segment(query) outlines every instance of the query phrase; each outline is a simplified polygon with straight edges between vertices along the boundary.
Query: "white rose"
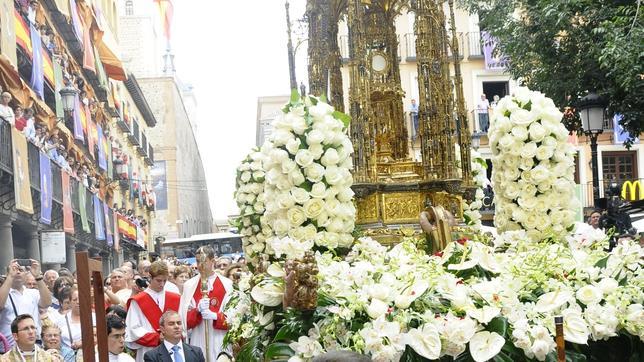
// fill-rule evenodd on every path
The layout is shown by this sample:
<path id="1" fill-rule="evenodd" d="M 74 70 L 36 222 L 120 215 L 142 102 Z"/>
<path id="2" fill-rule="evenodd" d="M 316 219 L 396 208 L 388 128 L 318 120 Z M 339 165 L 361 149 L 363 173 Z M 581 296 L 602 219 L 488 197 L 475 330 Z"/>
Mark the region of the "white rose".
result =
<path id="1" fill-rule="evenodd" d="M 403 338 L 405 344 L 410 346 L 413 350 L 421 356 L 434 361 L 440 357 L 441 347 L 441 342 L 439 333 L 435 326 L 428 323 L 426 323 L 419 329 L 411 329 Z"/>
<path id="2" fill-rule="evenodd" d="M 299 165 L 304 168 L 308 167 L 313 164 L 314 160 L 312 153 L 309 150 L 305 149 L 302 149 L 298 150 L 295 156 L 295 162 Z"/>
<path id="3" fill-rule="evenodd" d="M 294 139 L 294 135 L 290 132 L 286 130 L 279 129 L 274 131 L 271 138 L 271 139 L 276 146 L 280 146 L 288 144 L 288 142 Z"/>
<path id="4" fill-rule="evenodd" d="M 324 203 L 321 199 L 315 198 L 314 198 L 305 202 L 303 206 L 306 217 L 313 219 L 317 218 L 322 212 L 323 211 L 325 207 Z"/>
<path id="5" fill-rule="evenodd" d="M 540 146 L 537 150 L 535 155 L 537 159 L 541 161 L 551 159 L 554 153 L 554 152 L 553 148 L 546 146 Z"/>
<path id="6" fill-rule="evenodd" d="M 295 169 L 290 172 L 288 177 L 290 182 L 294 185 L 300 185 L 305 182 L 305 178 L 301 171 L 299 169 Z"/>
<path id="7" fill-rule="evenodd" d="M 314 184 L 313 185 L 310 193 L 310 197 L 311 196 L 315 198 L 325 198 L 327 191 L 326 187 L 324 183 L 319 182 Z"/>
<path id="8" fill-rule="evenodd" d="M 290 208 L 294 205 L 295 201 L 289 192 L 281 192 L 277 197 L 277 206 L 281 209 L 286 209 Z"/>
<path id="9" fill-rule="evenodd" d="M 512 128 L 511 132 L 514 137 L 519 140 L 522 141 L 526 140 L 528 137 L 528 132 L 526 128 L 522 125 L 519 125 Z"/>
<path id="10" fill-rule="evenodd" d="M 293 119 L 292 120 L 292 122 L 293 132 L 294 132 L 299 135 L 302 135 L 308 127 L 304 118 L 300 116 L 293 116 L 289 118 Z M 288 117 L 287 118 L 292 115 L 290 114 L 286 116 Z"/>
<path id="11" fill-rule="evenodd" d="M 510 116 L 510 120 L 516 125 L 521 125 L 526 126 L 533 121 L 532 117 L 530 112 L 524 109 L 520 109 L 513 110 Z"/>
<path id="12" fill-rule="evenodd" d="M 520 152 L 520 156 L 524 159 L 531 159 L 535 157 L 536 153 L 538 147 L 537 147 L 536 143 L 532 142 L 528 142 L 521 148 Z"/>
<path id="13" fill-rule="evenodd" d="M 259 182 L 261 182 L 265 176 L 265 172 L 261 170 L 257 170 L 259 171 L 254 171 L 252 175 L 254 179 L 258 181 Z"/>
<path id="14" fill-rule="evenodd" d="M 245 183 L 249 181 L 250 181 L 251 177 L 251 173 L 247 171 L 243 171 L 240 177 L 241 181 Z"/>
<path id="15" fill-rule="evenodd" d="M 294 138 L 290 140 L 289 140 L 286 145 L 286 148 L 290 154 L 295 155 L 299 149 L 301 142 L 299 138 Z"/>
<path id="16" fill-rule="evenodd" d="M 377 319 L 388 311 L 389 307 L 388 304 L 378 299 L 374 298 L 368 306 L 367 305 L 366 311 L 369 316 L 373 319 Z"/>
<path id="17" fill-rule="evenodd" d="M 530 100 L 533 92 L 528 89 L 530 88 L 524 87 L 519 87 L 514 89 L 514 97 L 517 102 L 523 105 L 527 104 Z"/>
<path id="18" fill-rule="evenodd" d="M 535 142 L 541 142 L 549 132 L 546 128 L 542 126 L 539 122 L 535 122 L 530 125 L 529 129 L 530 139 Z"/>
<path id="19" fill-rule="evenodd" d="M 502 336 L 495 332 L 482 331 L 475 334 L 470 341 L 470 353 L 473 359 L 477 362 L 482 362 L 490 360 L 500 352 L 505 343 L 505 339 Z"/>
<path id="20" fill-rule="evenodd" d="M 611 278 L 603 278 L 598 284 L 598 286 L 602 292 L 605 296 L 614 292 L 618 287 L 618 283 L 615 279 Z"/>
<path id="21" fill-rule="evenodd" d="M 322 145 L 320 144 L 314 144 L 309 146 L 309 150 L 313 156 L 315 160 L 317 160 L 321 158 L 324 152 L 324 149 Z"/>
<path id="22" fill-rule="evenodd" d="M 282 237 L 286 236 L 288 232 L 289 228 L 289 222 L 283 219 L 279 219 L 274 222 L 273 226 L 273 230 L 277 236 Z"/>
<path id="23" fill-rule="evenodd" d="M 290 159 L 289 159 L 282 161 L 280 167 L 283 174 L 288 174 L 292 171 L 298 169 L 298 167 L 297 163 Z"/>
<path id="24" fill-rule="evenodd" d="M 296 187 L 290 191 L 291 195 L 293 199 L 296 203 L 302 204 L 310 199 L 310 195 L 309 194 L 305 189 L 298 187 Z"/>
<path id="25" fill-rule="evenodd" d="M 308 110 L 310 115 L 314 118 L 318 119 L 322 119 L 327 115 L 333 113 L 333 107 L 326 103 L 324 103 L 320 101 L 315 105 L 310 107 L 309 108 Z"/>
<path id="26" fill-rule="evenodd" d="M 339 158 L 338 152 L 333 148 L 328 148 L 322 157 L 321 160 L 322 165 L 326 166 L 327 167 L 335 165 L 337 165 L 340 159 Z"/>
<path id="27" fill-rule="evenodd" d="M 343 179 L 342 174 L 337 166 L 331 166 L 326 168 L 325 174 L 325 178 L 326 182 L 330 185 L 337 185 L 341 183 Z"/>
<path id="28" fill-rule="evenodd" d="M 321 144 L 324 138 L 324 134 L 320 131 L 316 129 L 309 131 L 306 137 L 306 140 L 309 146 Z"/>
<path id="29" fill-rule="evenodd" d="M 349 202 L 353 199 L 354 193 L 352 189 L 350 188 L 345 188 L 341 190 L 340 191 L 337 196 L 338 200 L 342 202 Z"/>
<path id="30" fill-rule="evenodd" d="M 317 233 L 317 228 L 312 224 L 307 224 L 303 229 L 303 240 L 314 240 Z"/>
<path id="31" fill-rule="evenodd" d="M 576 296 L 579 301 L 586 305 L 590 305 L 598 303 L 602 300 L 603 296 L 602 291 L 598 288 L 592 285 L 586 285 L 578 290 L 576 293 Z"/>
<path id="32" fill-rule="evenodd" d="M 313 163 L 313 164 L 305 168 L 305 172 L 306 178 L 310 181 L 315 183 L 319 182 L 324 178 L 325 174 L 325 168 L 321 165 L 317 163 Z"/>
<path id="33" fill-rule="evenodd" d="M 515 138 L 511 135 L 510 134 L 506 134 L 499 139 L 499 147 L 504 150 L 506 150 L 510 148 L 514 143 L 515 142 Z"/>
<path id="34" fill-rule="evenodd" d="M 290 208 L 287 212 L 287 218 L 290 224 L 291 228 L 300 226 L 301 225 L 307 220 L 307 218 L 302 207 L 297 206 Z"/>

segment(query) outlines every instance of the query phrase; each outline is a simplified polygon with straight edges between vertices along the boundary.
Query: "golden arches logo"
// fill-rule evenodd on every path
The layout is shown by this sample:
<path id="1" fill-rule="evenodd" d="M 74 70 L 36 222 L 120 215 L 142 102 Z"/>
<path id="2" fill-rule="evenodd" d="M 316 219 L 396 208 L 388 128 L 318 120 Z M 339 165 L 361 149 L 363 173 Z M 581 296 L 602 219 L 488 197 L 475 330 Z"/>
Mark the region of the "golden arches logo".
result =
<path id="1" fill-rule="evenodd" d="M 642 183 L 638 180 L 631 182 L 632 181 L 627 181 L 622 185 L 621 196 L 624 199 L 630 201 L 638 201 L 644 199 L 644 190 L 642 187 Z M 627 199 L 627 190 L 629 197 Z"/>

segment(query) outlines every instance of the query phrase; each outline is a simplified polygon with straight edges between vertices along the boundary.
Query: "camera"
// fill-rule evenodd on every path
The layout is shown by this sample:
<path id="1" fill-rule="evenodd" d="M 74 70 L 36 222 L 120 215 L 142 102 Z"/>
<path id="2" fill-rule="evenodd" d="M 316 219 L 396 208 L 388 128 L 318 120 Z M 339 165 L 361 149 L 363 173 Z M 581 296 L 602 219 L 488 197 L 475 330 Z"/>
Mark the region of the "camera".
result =
<path id="1" fill-rule="evenodd" d="M 16 261 L 19 266 L 28 267 L 30 267 L 32 263 L 30 259 L 17 259 Z"/>
<path id="2" fill-rule="evenodd" d="M 135 283 L 138 287 L 142 289 L 146 289 L 148 287 L 149 283 L 147 279 L 148 278 L 137 278 L 139 279 L 135 279 Z"/>

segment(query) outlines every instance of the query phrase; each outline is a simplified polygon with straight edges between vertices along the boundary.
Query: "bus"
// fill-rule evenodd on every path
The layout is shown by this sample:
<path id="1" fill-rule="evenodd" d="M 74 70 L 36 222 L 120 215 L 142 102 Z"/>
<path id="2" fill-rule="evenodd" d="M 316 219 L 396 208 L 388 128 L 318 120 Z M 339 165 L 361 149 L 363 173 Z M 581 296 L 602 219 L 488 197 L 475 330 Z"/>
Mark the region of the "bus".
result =
<path id="1" fill-rule="evenodd" d="M 212 246 L 217 256 L 229 256 L 235 259 L 243 255 L 241 236 L 238 234 L 227 232 L 221 232 L 217 233 L 201 234 L 191 236 L 188 238 L 172 239 L 163 241 L 161 245 L 161 257 L 170 257 L 174 256 L 178 259 L 188 263 L 193 263 L 195 256 L 194 254 L 199 247 L 204 246 Z"/>

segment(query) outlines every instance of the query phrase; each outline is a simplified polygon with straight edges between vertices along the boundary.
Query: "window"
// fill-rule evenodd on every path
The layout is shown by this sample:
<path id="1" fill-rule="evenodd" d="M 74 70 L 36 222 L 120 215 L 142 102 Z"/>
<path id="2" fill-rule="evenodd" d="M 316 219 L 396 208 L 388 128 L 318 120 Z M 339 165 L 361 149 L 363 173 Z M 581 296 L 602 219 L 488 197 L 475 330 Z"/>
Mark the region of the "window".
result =
<path id="1" fill-rule="evenodd" d="M 127 0 L 125 3 L 125 12 L 127 16 L 132 16 L 134 12 L 133 5 L 133 0 Z"/>
<path id="2" fill-rule="evenodd" d="M 602 152 L 603 176 L 605 182 L 613 180 L 621 183 L 630 180 L 634 180 L 638 178 L 637 167 L 637 157 L 635 151 L 618 151 L 614 152 Z"/>
<path id="3" fill-rule="evenodd" d="M 494 95 L 498 95 L 500 99 L 509 94 L 509 81 L 482 81 L 483 92 L 490 103 L 493 101 Z"/>

